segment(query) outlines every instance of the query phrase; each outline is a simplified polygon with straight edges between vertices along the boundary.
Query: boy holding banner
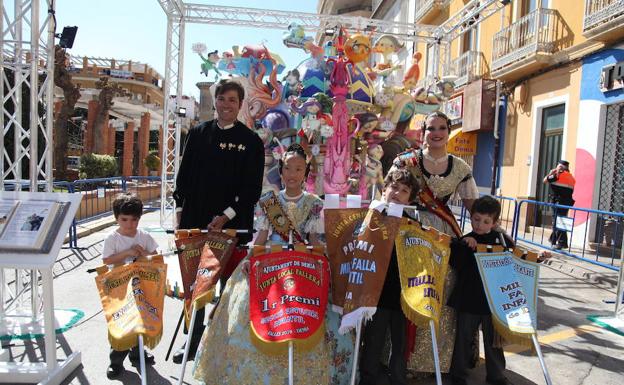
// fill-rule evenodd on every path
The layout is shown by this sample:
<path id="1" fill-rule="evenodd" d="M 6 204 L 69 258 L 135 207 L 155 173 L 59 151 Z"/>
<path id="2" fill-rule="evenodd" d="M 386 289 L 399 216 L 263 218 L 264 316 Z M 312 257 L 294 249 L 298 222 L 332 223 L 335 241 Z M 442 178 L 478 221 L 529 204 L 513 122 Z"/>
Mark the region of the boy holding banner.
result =
<path id="1" fill-rule="evenodd" d="M 105 240 L 102 255 L 104 263 L 110 265 L 122 264 L 131 261 L 137 257 L 145 257 L 156 253 L 158 245 L 150 234 L 138 228 L 138 224 L 143 211 L 142 201 L 134 194 L 119 194 L 113 202 L 113 212 L 119 228 L 109 234 Z M 128 353 L 131 361 L 139 362 L 139 347 L 136 346 L 130 350 L 118 351 L 111 348 L 110 353 L 110 364 L 107 370 L 107 377 L 111 379 L 116 377 L 124 370 L 123 362 Z M 145 361 L 150 364 L 154 364 L 154 355 L 145 352 Z"/>
<path id="2" fill-rule="evenodd" d="M 492 321 L 492 316 L 474 254 L 477 244 L 498 245 L 506 248 L 513 247 L 513 241 L 504 234 L 494 230 L 499 218 L 501 209 L 500 204 L 496 199 L 490 196 L 483 196 L 473 202 L 471 218 L 472 231 L 451 244 L 451 254 L 450 265 L 457 271 L 457 282 L 448 302 L 448 306 L 453 307 L 457 312 L 457 328 L 455 342 L 450 371 L 453 385 L 467 385 L 466 379 L 472 356 L 472 346 L 475 334 L 481 324 L 483 333 L 486 364 L 487 383 L 495 385 L 504 385 L 509 384 L 504 376 L 505 364 L 503 349 L 499 347 L 494 347 L 494 327 Z"/>
<path id="3" fill-rule="evenodd" d="M 386 331 L 389 327 L 392 344 L 392 350 L 390 360 L 390 384 L 395 385 L 402 385 L 407 384 L 407 371 L 404 353 L 406 346 L 406 319 L 403 313 L 400 300 L 401 288 L 396 250 L 396 246 L 393 248 L 386 276 L 375 313 L 364 331 L 362 355 L 359 365 L 360 377 L 359 385 L 374 385 L 378 383 L 378 377 L 381 371 L 380 359 L 385 342 Z M 384 181 L 383 200 L 387 203 L 393 203 L 407 205 L 415 199 L 418 189 L 418 185 L 415 179 L 407 169 L 391 169 Z"/>

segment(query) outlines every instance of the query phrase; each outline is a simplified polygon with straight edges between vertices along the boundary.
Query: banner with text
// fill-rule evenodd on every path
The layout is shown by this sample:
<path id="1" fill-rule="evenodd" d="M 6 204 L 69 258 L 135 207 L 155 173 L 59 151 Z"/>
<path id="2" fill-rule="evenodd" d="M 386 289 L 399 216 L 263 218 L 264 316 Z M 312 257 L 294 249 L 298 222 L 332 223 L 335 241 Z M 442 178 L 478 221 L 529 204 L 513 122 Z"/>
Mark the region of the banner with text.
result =
<path id="1" fill-rule="evenodd" d="M 537 323 L 537 296 L 539 273 L 539 264 L 519 259 L 509 252 L 495 252 L 493 253 L 476 253 L 475 255 L 496 330 L 509 342 L 525 345 L 531 345 L 531 335 L 536 333 Z"/>
<path id="2" fill-rule="evenodd" d="M 363 320 L 369 320 L 375 313 L 384 283 L 395 240 L 401 220 L 400 217 L 387 216 L 374 209 L 368 209 L 367 215 L 359 228 L 354 231 L 357 235 L 350 248 L 353 248 L 351 263 L 345 295 L 342 318 L 339 332 L 343 334 L 355 327 Z"/>
<path id="3" fill-rule="evenodd" d="M 444 294 L 444 283 L 447 275 L 450 252 L 450 237 L 432 228 L 423 229 L 419 223 L 404 219 L 396 239 L 396 246 L 401 286 L 401 306 L 406 317 L 416 325 L 427 325 L 430 319 L 438 325 Z"/>
<path id="4" fill-rule="evenodd" d="M 335 311 L 342 313 L 347 285 L 351 268 L 351 263 L 357 242 L 356 238 L 368 211 L 366 208 L 356 208 L 352 209 L 324 209 L 324 216 L 328 258 L 330 262 L 332 283 L 331 287 L 332 293 L 332 304 Z"/>
<path id="5" fill-rule="evenodd" d="M 187 303 L 194 304 L 197 310 L 202 308 L 213 299 L 215 286 L 221 275 L 222 270 L 227 264 L 237 244 L 237 238 L 221 232 L 211 232 L 207 234 L 207 239 L 203 247 L 196 273 L 195 281 L 192 285 L 192 296 L 190 302 L 185 301 L 185 308 L 188 317 L 191 307 Z"/>
<path id="6" fill-rule="evenodd" d="M 195 303 L 197 309 L 201 309 L 208 302 L 212 300 L 214 293 L 214 287 L 236 246 L 237 238 L 222 232 L 199 233 L 195 232 L 177 232 L 175 241 L 178 251 L 178 256 L 183 289 L 181 295 L 184 300 L 185 320 L 188 326 L 192 304 Z"/>
<path id="7" fill-rule="evenodd" d="M 254 255 L 250 258 L 250 272 L 249 281 L 250 287 L 249 312 L 252 340 L 257 347 L 265 353 L 276 354 L 287 352 L 287 341 L 294 341 L 298 348 L 306 350 L 316 345 L 324 335 L 324 321 L 328 298 L 329 284 L 329 265 L 325 256 L 296 251 L 285 251 L 268 254 Z"/>
<path id="8" fill-rule="evenodd" d="M 154 348 L 158 343 L 162 335 L 163 325 L 163 310 L 165 290 L 166 270 L 167 266 L 163 262 L 162 256 L 154 256 L 150 262 L 143 259 L 130 264 L 118 266 L 110 270 L 105 265 L 97 269 L 98 274 L 95 279 L 99 292 L 104 312 L 107 322 L 109 339 L 111 347 L 116 350 L 127 350 L 137 345 L 139 335 L 143 335 L 145 347 Z"/>

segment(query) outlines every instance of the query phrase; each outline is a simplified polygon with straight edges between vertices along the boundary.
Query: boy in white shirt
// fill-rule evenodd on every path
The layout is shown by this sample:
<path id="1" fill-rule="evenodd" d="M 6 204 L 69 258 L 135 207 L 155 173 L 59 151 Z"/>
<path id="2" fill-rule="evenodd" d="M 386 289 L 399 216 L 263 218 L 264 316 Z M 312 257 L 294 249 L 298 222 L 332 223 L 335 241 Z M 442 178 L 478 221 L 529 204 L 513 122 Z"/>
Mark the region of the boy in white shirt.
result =
<path id="1" fill-rule="evenodd" d="M 117 229 L 108 235 L 104 242 L 102 254 L 103 262 L 110 265 L 130 262 L 136 257 L 152 255 L 156 253 L 158 246 L 150 234 L 138 228 L 138 224 L 143 211 L 143 204 L 137 196 L 132 194 L 119 194 L 113 202 L 113 212 L 118 225 Z M 111 379 L 116 377 L 124 370 L 123 362 L 128 353 L 131 362 L 139 362 L 139 351 L 138 346 L 128 351 L 116 351 L 111 348 L 110 353 L 110 364 L 107 370 L 107 377 Z M 149 353 L 145 352 L 145 363 L 154 364 L 154 357 Z"/>

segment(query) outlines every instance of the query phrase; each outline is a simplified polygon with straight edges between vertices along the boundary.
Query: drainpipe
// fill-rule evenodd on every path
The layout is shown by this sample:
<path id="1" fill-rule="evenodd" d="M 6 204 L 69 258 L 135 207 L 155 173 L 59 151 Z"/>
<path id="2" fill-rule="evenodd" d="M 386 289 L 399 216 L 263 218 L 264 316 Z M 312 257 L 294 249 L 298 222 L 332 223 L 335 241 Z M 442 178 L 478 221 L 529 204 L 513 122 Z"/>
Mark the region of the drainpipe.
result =
<path id="1" fill-rule="evenodd" d="M 507 100 L 505 96 L 502 102 L 501 100 L 501 81 L 496 80 L 495 112 L 493 134 L 494 138 L 494 152 L 493 156 L 492 179 L 490 195 L 496 195 L 496 188 L 498 171 L 499 167 L 498 162 L 499 155 L 500 141 L 499 129 L 505 129 L 505 124 L 499 124 L 500 113 L 501 107 L 506 112 L 506 104 Z"/>

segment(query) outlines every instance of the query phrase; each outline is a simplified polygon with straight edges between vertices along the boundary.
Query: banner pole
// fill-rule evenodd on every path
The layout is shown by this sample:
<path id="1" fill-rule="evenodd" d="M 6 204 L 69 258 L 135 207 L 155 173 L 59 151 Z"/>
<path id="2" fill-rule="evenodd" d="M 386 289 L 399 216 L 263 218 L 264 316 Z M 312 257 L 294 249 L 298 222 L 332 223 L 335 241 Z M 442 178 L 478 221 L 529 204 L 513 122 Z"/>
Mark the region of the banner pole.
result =
<path id="1" fill-rule="evenodd" d="M 542 354 L 541 348 L 537 339 L 537 334 L 533 333 L 531 336 L 533 343 L 537 353 L 538 357 L 544 376 L 547 385 L 552 385 L 552 382 Z"/>
<path id="2" fill-rule="evenodd" d="M 358 365 L 358 361 L 359 351 L 361 336 L 361 332 L 363 320 L 360 320 L 356 326 L 356 338 L 353 359 L 353 364 L 350 382 L 350 385 L 355 385 L 356 373 Z"/>
<path id="3" fill-rule="evenodd" d="M 431 332 L 433 353 L 436 375 L 436 381 L 437 385 L 442 385 L 441 373 L 438 350 L 437 339 L 435 329 L 435 325 L 433 320 L 429 320 Z"/>
<path id="4" fill-rule="evenodd" d="M 143 335 L 139 334 L 138 338 L 139 346 L 139 357 L 140 365 L 141 379 L 141 383 L 142 385 L 146 385 L 147 384 L 146 377 L 145 354 L 144 348 Z"/>
<path id="5" fill-rule="evenodd" d="M 194 327 L 196 316 L 196 312 L 195 305 L 193 302 L 191 310 L 191 318 L 188 330 L 187 339 L 185 346 L 185 349 L 181 366 L 181 371 L 179 379 L 177 384 L 182 385 L 185 372 L 185 368 L 187 363 Z"/>
<path id="6" fill-rule="evenodd" d="M 621 247 L 619 277 L 617 285 L 615 305 L 614 318 L 617 319 L 620 317 L 620 313 L 622 313 L 622 303 L 624 300 L 624 247 Z"/>
<path id="7" fill-rule="evenodd" d="M 292 340 L 291 339 L 288 343 L 288 350 L 289 370 L 289 385 L 294 385 L 294 345 Z"/>
<path id="8" fill-rule="evenodd" d="M 183 319 L 184 317 L 184 304 L 182 310 L 182 311 L 180 316 L 176 327 L 171 341 L 166 355 L 165 361 L 168 361 L 171 352 L 180 327 Z"/>

